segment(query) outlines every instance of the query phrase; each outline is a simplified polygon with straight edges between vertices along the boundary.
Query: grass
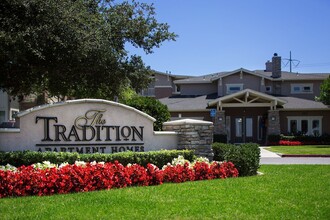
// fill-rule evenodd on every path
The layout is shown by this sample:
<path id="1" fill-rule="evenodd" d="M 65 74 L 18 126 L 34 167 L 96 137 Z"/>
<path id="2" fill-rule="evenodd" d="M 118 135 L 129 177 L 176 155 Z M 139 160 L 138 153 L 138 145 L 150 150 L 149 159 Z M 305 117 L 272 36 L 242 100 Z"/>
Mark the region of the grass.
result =
<path id="1" fill-rule="evenodd" d="M 263 165 L 260 170 L 265 175 L 259 176 L 235 178 L 220 180 L 189 182 L 178 184 L 167 184 L 149 187 L 139 187 L 63 195 L 40 197 L 0 198 L 0 213 L 1 219 L 122 219 L 225 219 L 330 219 L 330 165 Z"/>
<path id="2" fill-rule="evenodd" d="M 305 145 L 301 146 L 272 146 L 266 149 L 274 152 L 283 154 L 287 154 L 306 155 L 330 155 L 330 146 L 328 145 Z"/>

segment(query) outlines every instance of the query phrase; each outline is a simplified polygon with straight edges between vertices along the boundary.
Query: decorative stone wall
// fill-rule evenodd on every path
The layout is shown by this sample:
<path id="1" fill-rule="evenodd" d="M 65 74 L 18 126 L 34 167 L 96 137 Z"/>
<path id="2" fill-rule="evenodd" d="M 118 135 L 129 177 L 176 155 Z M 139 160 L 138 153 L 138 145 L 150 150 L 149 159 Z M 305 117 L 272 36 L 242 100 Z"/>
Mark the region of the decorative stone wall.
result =
<path id="1" fill-rule="evenodd" d="M 225 111 L 217 111 L 216 116 L 214 118 L 214 132 L 217 134 L 226 134 L 226 130 L 225 117 Z"/>
<path id="2" fill-rule="evenodd" d="M 268 110 L 268 135 L 279 135 L 281 133 L 280 130 L 280 121 L 279 110 Z"/>
<path id="3" fill-rule="evenodd" d="M 198 120 L 188 119 L 184 119 L 175 121 L 167 122 L 163 123 L 163 131 L 174 131 L 178 133 L 178 149 L 185 149 L 194 150 L 196 155 L 208 158 L 209 160 L 213 160 L 213 152 L 212 148 L 213 136 L 213 127 L 214 127 L 212 122 Z"/>

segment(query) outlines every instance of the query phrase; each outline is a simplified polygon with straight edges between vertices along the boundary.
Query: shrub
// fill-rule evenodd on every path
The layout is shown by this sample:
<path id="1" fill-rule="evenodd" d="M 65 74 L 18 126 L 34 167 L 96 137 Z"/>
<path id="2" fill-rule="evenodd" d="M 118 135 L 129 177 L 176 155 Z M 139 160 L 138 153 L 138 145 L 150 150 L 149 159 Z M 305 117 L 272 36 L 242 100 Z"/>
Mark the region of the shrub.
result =
<path id="1" fill-rule="evenodd" d="M 154 124 L 154 130 L 158 130 L 158 131 L 162 130 L 162 126 L 164 122 L 168 121 L 170 118 L 170 114 L 167 106 L 163 104 L 158 100 L 155 99 L 151 97 L 134 96 L 133 98 L 128 100 L 124 101 L 124 104 L 128 105 L 137 109 L 155 118 L 157 120 Z"/>
<path id="2" fill-rule="evenodd" d="M 17 167 L 24 165 L 27 166 L 36 163 L 40 163 L 44 161 L 49 161 L 55 164 L 60 164 L 66 162 L 72 165 L 76 161 L 81 161 L 90 162 L 94 161 L 99 162 L 113 162 L 117 160 L 124 165 L 131 163 L 136 163 L 145 166 L 149 163 L 155 164 L 156 166 L 161 167 L 172 161 L 174 157 L 176 158 L 181 155 L 188 160 L 193 161 L 195 157 L 194 152 L 190 150 L 164 150 L 160 151 L 140 152 L 124 152 L 112 154 L 103 154 L 99 153 L 91 154 L 82 154 L 66 152 L 38 152 L 32 151 L 0 152 L 0 165 L 10 164 Z"/>
<path id="3" fill-rule="evenodd" d="M 257 171 L 260 166 L 260 150 L 258 144 L 249 143 L 245 144 L 237 145 L 218 143 L 213 143 L 212 147 L 214 154 L 214 160 L 229 161 L 233 163 L 238 170 L 240 176 L 247 176 L 256 175 Z"/>

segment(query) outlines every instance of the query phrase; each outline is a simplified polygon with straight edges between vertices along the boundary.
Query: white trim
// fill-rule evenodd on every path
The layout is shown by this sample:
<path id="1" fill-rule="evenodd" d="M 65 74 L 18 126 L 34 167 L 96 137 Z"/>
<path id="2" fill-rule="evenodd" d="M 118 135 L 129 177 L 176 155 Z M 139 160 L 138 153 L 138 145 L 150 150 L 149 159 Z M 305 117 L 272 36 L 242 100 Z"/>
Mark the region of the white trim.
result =
<path id="1" fill-rule="evenodd" d="M 209 108 L 210 107 L 215 105 L 216 104 L 219 106 L 223 105 L 223 102 L 235 98 L 233 97 L 238 97 L 244 94 L 249 93 L 249 95 L 257 96 L 263 99 L 265 99 L 269 101 L 267 104 L 268 104 L 268 106 L 274 104 L 276 101 L 278 105 L 283 105 L 287 102 L 283 100 L 273 96 L 264 93 L 258 92 L 250 89 L 246 89 L 239 92 L 224 96 L 217 99 L 208 103 Z M 243 107 L 241 104 L 240 106 L 236 106 L 239 107 Z M 267 103 L 259 103 L 261 104 L 265 104 Z M 258 103 L 254 103 L 257 104 L 259 104 Z M 250 104 L 252 104 L 251 102 Z M 261 107 L 260 105 L 259 107 Z"/>

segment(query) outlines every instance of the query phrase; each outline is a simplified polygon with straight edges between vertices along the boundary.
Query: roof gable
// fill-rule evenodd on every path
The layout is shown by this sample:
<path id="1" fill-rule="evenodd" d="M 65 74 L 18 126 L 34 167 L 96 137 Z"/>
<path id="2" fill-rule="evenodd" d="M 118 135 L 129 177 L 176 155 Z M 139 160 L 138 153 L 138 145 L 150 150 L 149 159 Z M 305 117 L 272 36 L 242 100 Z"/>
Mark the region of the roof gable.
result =
<path id="1" fill-rule="evenodd" d="M 217 106 L 218 108 L 227 107 L 266 107 L 277 108 L 275 107 L 279 105 L 282 106 L 287 102 L 283 100 L 273 96 L 262 93 L 250 89 L 246 89 L 226 96 L 221 97 L 215 100 L 208 103 L 208 106 Z"/>

